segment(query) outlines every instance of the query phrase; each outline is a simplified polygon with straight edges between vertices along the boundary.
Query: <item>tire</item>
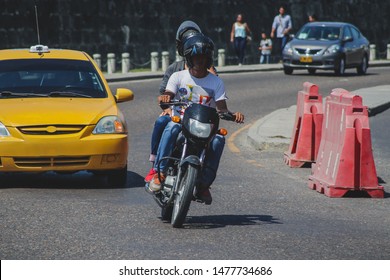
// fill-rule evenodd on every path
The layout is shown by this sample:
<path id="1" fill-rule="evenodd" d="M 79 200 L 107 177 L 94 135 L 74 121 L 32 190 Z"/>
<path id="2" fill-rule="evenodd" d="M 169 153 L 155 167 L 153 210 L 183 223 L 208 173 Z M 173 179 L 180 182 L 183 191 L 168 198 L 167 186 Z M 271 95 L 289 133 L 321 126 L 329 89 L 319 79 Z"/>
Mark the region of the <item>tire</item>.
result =
<path id="1" fill-rule="evenodd" d="M 172 218 L 173 206 L 174 205 L 168 205 L 164 207 L 161 210 L 161 217 L 163 221 L 168 221 L 170 222 Z"/>
<path id="2" fill-rule="evenodd" d="M 368 65 L 368 61 L 367 56 L 363 56 L 362 62 L 357 68 L 357 73 L 360 75 L 365 75 L 367 71 Z"/>
<path id="3" fill-rule="evenodd" d="M 345 74 L 345 58 L 340 58 L 339 62 L 334 71 L 335 71 L 335 74 L 341 76 Z"/>
<path id="4" fill-rule="evenodd" d="M 316 73 L 316 69 L 308 69 L 308 73 L 312 75 L 314 75 Z"/>
<path id="5" fill-rule="evenodd" d="M 285 74 L 287 75 L 291 75 L 293 72 L 293 68 L 289 67 L 286 67 L 286 65 L 283 69 Z"/>
<path id="6" fill-rule="evenodd" d="M 189 163 L 187 169 L 179 184 L 176 196 L 174 202 L 171 223 L 174 228 L 182 227 L 183 224 L 189 209 L 190 204 L 193 198 L 193 193 L 195 185 L 196 180 L 198 175 L 198 169 L 190 164 Z"/>
<path id="7" fill-rule="evenodd" d="M 107 184 L 112 187 L 125 187 L 127 182 L 127 164 L 124 168 L 116 170 L 109 171 L 106 176 L 107 176 Z"/>

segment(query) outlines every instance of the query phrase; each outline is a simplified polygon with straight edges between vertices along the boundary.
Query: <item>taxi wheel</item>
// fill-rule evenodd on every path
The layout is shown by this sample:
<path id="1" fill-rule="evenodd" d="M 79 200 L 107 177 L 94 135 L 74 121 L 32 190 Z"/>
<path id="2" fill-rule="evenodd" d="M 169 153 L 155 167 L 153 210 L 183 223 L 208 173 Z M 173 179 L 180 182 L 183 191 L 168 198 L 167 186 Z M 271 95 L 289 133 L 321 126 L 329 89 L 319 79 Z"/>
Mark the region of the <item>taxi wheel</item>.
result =
<path id="1" fill-rule="evenodd" d="M 116 170 L 109 171 L 109 173 L 107 173 L 107 184 L 112 187 L 124 187 L 126 186 L 127 178 L 127 164 L 124 168 Z"/>

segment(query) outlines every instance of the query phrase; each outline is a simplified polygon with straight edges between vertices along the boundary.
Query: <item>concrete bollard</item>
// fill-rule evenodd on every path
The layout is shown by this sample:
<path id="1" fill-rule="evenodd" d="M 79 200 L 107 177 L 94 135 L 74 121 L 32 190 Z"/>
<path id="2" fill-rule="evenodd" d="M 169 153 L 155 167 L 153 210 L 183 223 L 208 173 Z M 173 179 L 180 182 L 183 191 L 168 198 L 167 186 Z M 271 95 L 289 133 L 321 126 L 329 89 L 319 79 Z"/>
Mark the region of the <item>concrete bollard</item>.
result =
<path id="1" fill-rule="evenodd" d="M 387 44 L 387 55 L 386 57 L 389 61 L 390 59 L 390 44 Z"/>
<path id="2" fill-rule="evenodd" d="M 97 65 L 100 70 L 101 68 L 101 55 L 99 54 L 93 54 L 93 58 Z"/>
<path id="3" fill-rule="evenodd" d="M 164 71 L 164 73 L 167 69 L 169 65 L 169 53 L 168 51 L 164 51 L 163 53 L 162 51 L 162 71 Z"/>
<path id="4" fill-rule="evenodd" d="M 115 54 L 113 53 L 108 53 L 107 56 L 107 73 L 112 74 L 110 73 L 115 73 L 116 71 L 115 58 Z"/>
<path id="5" fill-rule="evenodd" d="M 174 61 L 178 62 L 183 60 L 183 57 L 179 55 L 178 51 L 176 51 L 176 60 Z"/>
<path id="6" fill-rule="evenodd" d="M 370 61 L 372 61 L 376 59 L 376 45 L 374 44 L 370 44 Z"/>
<path id="7" fill-rule="evenodd" d="M 128 73 L 130 69 L 130 54 L 128 53 L 122 53 L 122 73 Z"/>
<path id="8" fill-rule="evenodd" d="M 218 49 L 218 65 L 219 67 L 224 66 L 225 66 L 225 49 Z"/>
<path id="9" fill-rule="evenodd" d="M 151 71 L 154 72 L 158 71 L 158 52 L 152 52 L 151 55 Z"/>

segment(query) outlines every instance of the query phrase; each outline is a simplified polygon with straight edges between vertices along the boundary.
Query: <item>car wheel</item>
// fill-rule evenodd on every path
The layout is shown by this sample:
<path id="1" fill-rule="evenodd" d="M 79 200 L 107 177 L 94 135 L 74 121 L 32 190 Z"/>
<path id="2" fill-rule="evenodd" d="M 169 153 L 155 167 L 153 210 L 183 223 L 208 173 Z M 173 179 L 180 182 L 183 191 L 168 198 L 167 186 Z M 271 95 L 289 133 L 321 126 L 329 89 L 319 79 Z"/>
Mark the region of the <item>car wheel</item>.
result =
<path id="1" fill-rule="evenodd" d="M 368 60 L 366 56 L 363 56 L 362 62 L 357 68 L 357 72 L 359 75 L 363 75 L 366 74 L 368 66 Z"/>
<path id="2" fill-rule="evenodd" d="M 287 75 L 291 75 L 293 72 L 293 68 L 289 67 L 286 67 L 285 65 L 284 69 L 284 73 Z"/>
<path id="3" fill-rule="evenodd" d="M 308 73 L 312 75 L 316 73 L 316 69 L 308 69 Z"/>
<path id="4" fill-rule="evenodd" d="M 116 170 L 109 171 L 106 176 L 107 176 L 107 184 L 112 187 L 124 187 L 126 186 L 127 178 L 127 164 L 124 168 Z"/>
<path id="5" fill-rule="evenodd" d="M 339 62 L 335 69 L 335 74 L 338 75 L 344 75 L 345 71 L 345 58 L 340 58 Z"/>

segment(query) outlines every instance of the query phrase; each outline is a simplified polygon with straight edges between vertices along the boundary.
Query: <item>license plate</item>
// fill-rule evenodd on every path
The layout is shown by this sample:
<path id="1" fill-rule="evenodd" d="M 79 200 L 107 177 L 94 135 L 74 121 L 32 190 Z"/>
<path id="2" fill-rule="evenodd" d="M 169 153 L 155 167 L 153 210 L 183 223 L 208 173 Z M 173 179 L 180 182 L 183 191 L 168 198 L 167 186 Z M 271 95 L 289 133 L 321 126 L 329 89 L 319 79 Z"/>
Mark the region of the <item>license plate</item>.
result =
<path id="1" fill-rule="evenodd" d="M 311 56 L 301 56 L 300 58 L 300 62 L 305 63 L 312 63 L 313 60 Z"/>

